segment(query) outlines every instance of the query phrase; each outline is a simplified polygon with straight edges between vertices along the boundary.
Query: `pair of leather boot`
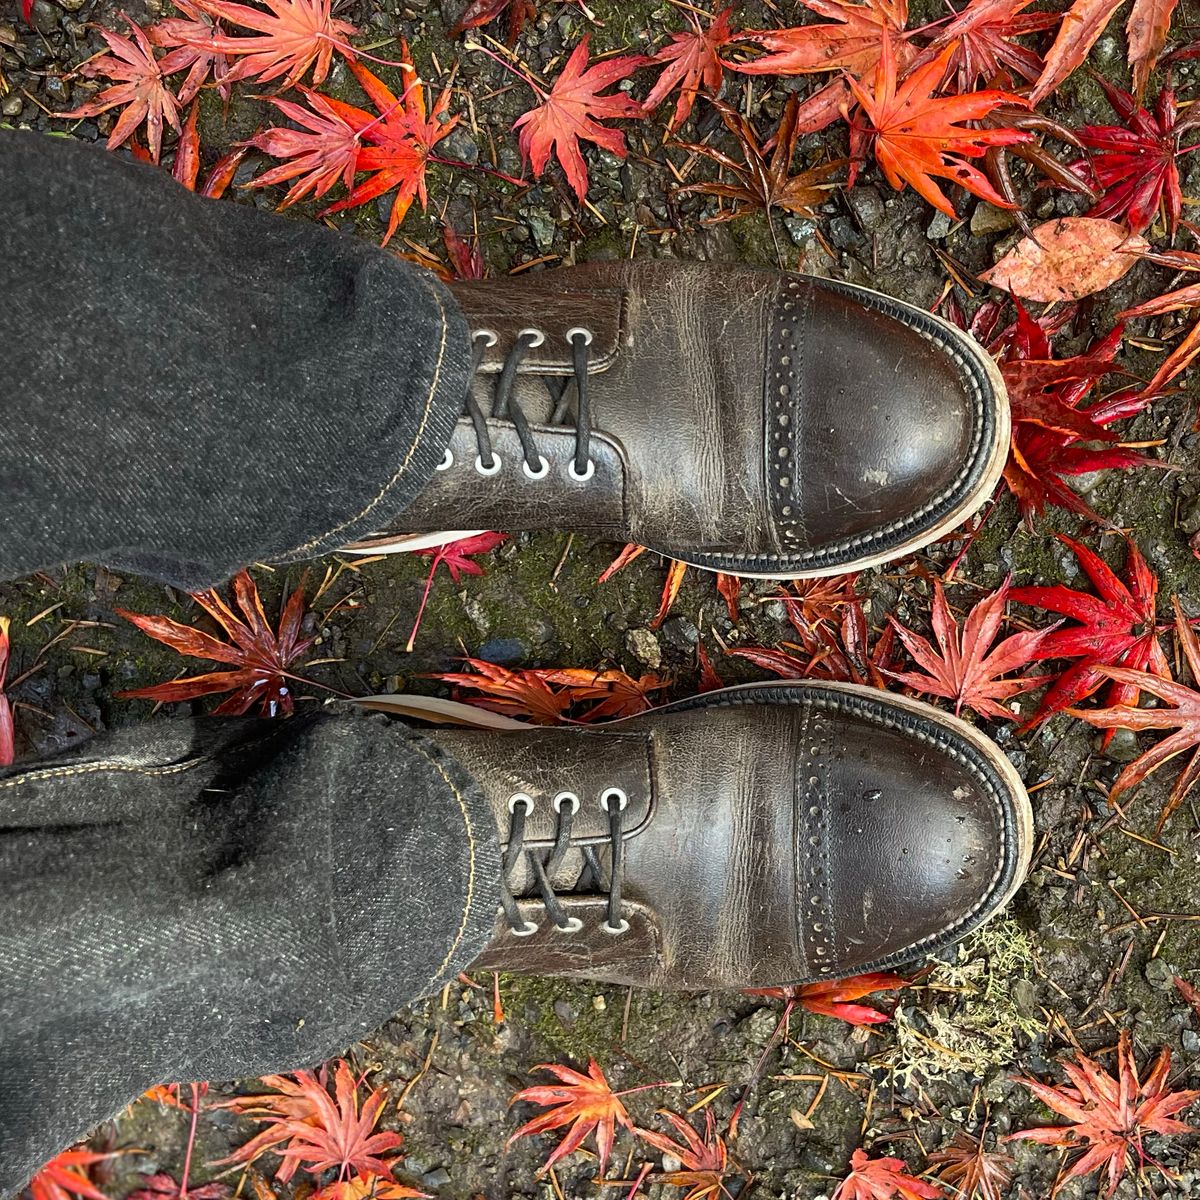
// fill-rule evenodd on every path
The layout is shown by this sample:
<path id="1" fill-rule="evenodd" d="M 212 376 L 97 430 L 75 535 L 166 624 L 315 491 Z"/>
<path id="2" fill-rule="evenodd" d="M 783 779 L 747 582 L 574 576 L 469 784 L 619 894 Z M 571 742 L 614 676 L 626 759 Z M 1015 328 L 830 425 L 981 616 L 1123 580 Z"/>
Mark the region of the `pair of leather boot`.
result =
<path id="1" fill-rule="evenodd" d="M 703 265 L 622 263 L 591 266 L 453 288 L 472 331 L 475 373 L 446 457 L 398 530 L 359 543 L 362 551 L 413 549 L 484 530 L 570 530 L 645 546 L 699 567 L 757 577 L 813 577 L 878 566 L 916 551 L 963 522 L 989 498 L 1001 474 L 1009 442 L 1009 411 L 1002 381 L 989 356 L 966 335 L 931 314 L 864 288 L 794 275 Z M 973 727 L 916 700 L 863 688 L 814 682 L 733 687 L 608 725 L 585 728 L 437 728 L 431 735 L 470 771 L 492 804 L 503 847 L 502 904 L 493 941 L 475 965 L 668 988 L 762 987 L 877 971 L 942 950 L 986 921 L 1011 898 L 1027 869 L 1033 828 L 1027 792 L 1005 756 Z"/>

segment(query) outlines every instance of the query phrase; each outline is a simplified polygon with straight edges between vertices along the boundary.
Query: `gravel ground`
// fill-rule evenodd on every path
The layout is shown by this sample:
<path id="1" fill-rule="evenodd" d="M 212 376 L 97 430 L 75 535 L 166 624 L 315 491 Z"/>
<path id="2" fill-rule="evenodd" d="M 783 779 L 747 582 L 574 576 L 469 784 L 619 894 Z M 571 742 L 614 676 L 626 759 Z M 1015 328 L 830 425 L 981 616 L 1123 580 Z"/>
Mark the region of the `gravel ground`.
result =
<path id="1" fill-rule="evenodd" d="M 1194 912 L 1200 823 L 1186 804 L 1156 848 L 1131 836 L 1152 830 L 1163 789 L 1148 786 L 1117 814 L 1101 793 L 1136 751 L 1136 739 L 1120 734 L 1106 754 L 1082 725 L 1059 717 L 1028 738 L 988 725 L 1033 789 L 1038 840 L 1031 875 L 1006 920 L 978 937 L 964 960 L 941 965 L 901 997 L 895 1021 L 867 1033 L 812 1015 L 793 1017 L 790 1038 L 751 1097 L 731 1152 L 752 1179 L 743 1197 L 827 1196 L 860 1143 L 922 1160 L 960 1127 L 977 1130 L 986 1112 L 998 1133 L 1045 1121 L 1045 1112 L 1010 1080 L 1017 1069 L 1045 1076 L 1076 1038 L 1088 1050 L 1112 1046 L 1119 1026 L 1132 1028 L 1143 1053 L 1163 1043 L 1175 1050 L 1177 1087 L 1200 1082 L 1198 1020 L 1175 994 L 1170 977 L 1200 967 L 1200 926 L 1188 920 L 1134 920 L 1131 914 Z M 594 1195 L 595 1162 L 577 1154 L 547 1180 L 534 1180 L 548 1143 L 535 1139 L 504 1147 L 520 1115 L 506 1106 L 535 1063 L 595 1056 L 622 1088 L 664 1079 L 677 1087 L 632 1098 L 642 1124 L 662 1102 L 682 1111 L 719 1087 L 713 1110 L 726 1117 L 777 1022 L 778 1005 L 732 994 L 682 998 L 512 977 L 500 980 L 506 1020 L 494 1023 L 489 978 L 478 991 L 462 986 L 397 1018 L 351 1056 L 404 1101 L 384 1121 L 403 1130 L 413 1177 L 443 1199 Z M 775 645 L 791 632 L 769 585 L 746 584 L 741 621 L 731 623 L 710 579 L 690 571 L 671 618 L 650 631 L 666 567 L 648 554 L 604 586 L 596 580 L 619 548 L 561 535 L 514 538 L 487 561 L 487 575 L 456 585 L 440 577 L 413 654 L 404 651 L 428 561 L 393 558 L 350 570 L 334 559 L 310 569 L 310 588 L 329 566 L 335 574 L 313 609 L 324 664 L 306 672 L 315 682 L 352 694 L 438 688 L 421 674 L 449 668 L 465 652 L 508 665 L 605 666 L 670 672 L 674 696 L 696 689 L 696 641 L 703 640 L 728 683 L 755 677 L 745 663 L 721 658 L 720 645 Z M 971 200 L 953 225 L 910 194 L 895 195 L 871 168 L 853 192 L 831 198 L 818 222 L 758 218 L 705 227 L 706 202 L 673 195 L 668 160 L 680 167 L 687 155 L 661 145 L 661 124 L 635 131 L 628 162 L 590 152 L 591 206 L 581 210 L 556 171 L 522 191 L 477 172 L 433 170 L 429 215 L 413 210 L 398 240 L 437 248 L 439 219 L 478 234 L 493 275 L 544 258 L 549 264 L 629 255 L 775 264 L 871 285 L 924 305 L 940 297 L 949 259 L 968 273 L 986 268 L 1016 237 L 1008 215 Z M 114 605 L 195 619 L 184 596 L 92 566 L 77 566 L 0 587 L 0 612 L 13 616 L 15 676 L 42 665 L 15 689 L 20 751 L 43 755 L 100 730 L 147 719 L 149 704 L 113 700 L 112 692 L 173 677 L 180 661 L 114 617 Z M 1161 594 L 1200 603 L 1200 568 L 1187 543 L 1200 528 L 1192 388 L 1138 419 L 1129 437 L 1163 440 L 1156 452 L 1179 471 L 1146 470 L 1082 480 L 1090 503 L 1132 533 L 1161 580 Z M 459 54 L 444 35 L 462 0 L 405 4 L 355 0 L 338 11 L 370 33 L 385 57 L 404 36 L 431 83 L 452 82 L 466 121 L 443 147 L 449 156 L 521 174 L 510 123 L 529 104 L 528 92 L 481 55 Z M 84 101 L 86 84 L 69 71 L 100 46 L 92 22 L 117 28 L 117 10 L 102 0 L 35 0 L 31 32 L 7 0 L 0 7 L 0 120 L 93 140 L 109 131 L 104 119 L 68 123 L 46 115 Z M 1017 582 L 1086 587 L 1071 556 L 1049 534 L 1083 527 L 1055 511 L 1030 536 L 1005 498 L 973 545 L 950 596 L 960 611 L 1011 572 Z M 681 23 L 670 4 L 593 2 L 594 27 L 571 5 L 549 4 L 520 48 L 532 67 L 550 76 L 587 27 L 598 51 L 652 45 Z M 97 1140 L 147 1148 L 112 1170 L 105 1189 L 121 1198 L 143 1171 L 179 1171 L 188 1123 L 178 1112 L 144 1102 Z M 876 628 L 891 614 L 920 627 L 929 619 L 929 577 L 947 568 L 962 543 L 950 543 L 860 581 Z M 1144 264 L 1099 299 L 1085 303 L 1065 349 L 1078 349 L 1126 303 L 1162 290 L 1168 274 Z M 263 122 L 263 104 L 241 93 L 227 113 L 216 95 L 204 95 L 200 128 L 207 164 Z M 1072 124 L 1111 120 L 1097 86 L 1081 72 L 1048 110 Z M 1019 1144 L 1013 1196 L 1047 1197 L 1057 1165 L 1054 1154 Z M 250 1128 L 219 1112 L 202 1120 L 197 1163 L 209 1163 L 245 1140 Z M 1200 1195 L 1200 1151 L 1186 1139 L 1150 1149 L 1180 1173 L 1183 1194 Z M 766 129 L 795 80 L 755 83 L 752 104 Z M 1092 63 L 1121 83 L 1124 42 L 1112 33 L 1100 41 Z M 386 225 L 386 203 L 336 218 L 377 239 Z M 1074 198 L 1038 190 L 1029 205 L 1039 217 L 1080 211 Z M 300 572 L 256 573 L 270 604 Z M 809 1122 L 804 1120 L 827 1067 L 853 1074 L 828 1086 Z M 163 14 L 165 4 L 135 0 L 126 10 L 141 22 Z M 745 27 L 771 22 L 762 4 L 738 6 Z M 328 90 L 356 98 L 354 80 L 339 66 Z M 279 195 L 240 191 L 229 201 L 273 207 Z M 1088 537 L 1119 565 L 1120 539 Z M 1123 362 L 1143 375 L 1154 358 L 1144 349 Z M 620 1141 L 615 1172 L 637 1173 Z M 263 167 L 252 155 L 237 178 L 243 183 Z M 822 139 L 810 137 L 802 151 L 816 162 Z M 695 135 L 713 128 L 700 104 Z M 741 104 L 744 85 L 730 82 L 726 94 Z M 1184 193 L 1198 194 L 1193 167 Z M 1186 3 L 1176 22 L 1196 18 Z"/>

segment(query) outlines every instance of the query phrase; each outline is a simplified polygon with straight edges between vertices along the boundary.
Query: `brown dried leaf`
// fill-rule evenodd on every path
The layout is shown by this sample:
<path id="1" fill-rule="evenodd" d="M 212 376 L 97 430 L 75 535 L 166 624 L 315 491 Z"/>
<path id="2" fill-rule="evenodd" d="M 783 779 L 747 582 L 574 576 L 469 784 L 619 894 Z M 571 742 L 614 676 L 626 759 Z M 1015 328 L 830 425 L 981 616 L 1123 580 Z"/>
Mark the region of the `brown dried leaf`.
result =
<path id="1" fill-rule="evenodd" d="M 982 281 L 1022 298 L 1042 302 L 1077 300 L 1107 288 L 1126 274 L 1149 245 L 1142 237 L 1130 234 L 1126 228 L 1115 222 L 1096 218 L 1064 217 L 1039 225 L 994 266 L 979 277 Z"/>

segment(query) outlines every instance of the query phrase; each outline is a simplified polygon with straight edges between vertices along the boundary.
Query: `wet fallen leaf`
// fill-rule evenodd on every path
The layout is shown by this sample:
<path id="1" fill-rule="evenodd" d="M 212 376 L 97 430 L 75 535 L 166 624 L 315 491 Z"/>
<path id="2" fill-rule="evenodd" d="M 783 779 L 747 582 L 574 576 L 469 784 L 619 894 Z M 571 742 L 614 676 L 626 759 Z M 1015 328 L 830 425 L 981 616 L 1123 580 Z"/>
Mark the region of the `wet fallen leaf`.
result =
<path id="1" fill-rule="evenodd" d="M 1150 247 L 1146 240 L 1113 221 L 1098 218 L 1064 217 L 1039 225 L 994 266 L 979 277 L 982 281 L 1025 299 L 1043 302 L 1076 300 L 1107 288 L 1125 275 L 1136 264 L 1138 255 Z"/>

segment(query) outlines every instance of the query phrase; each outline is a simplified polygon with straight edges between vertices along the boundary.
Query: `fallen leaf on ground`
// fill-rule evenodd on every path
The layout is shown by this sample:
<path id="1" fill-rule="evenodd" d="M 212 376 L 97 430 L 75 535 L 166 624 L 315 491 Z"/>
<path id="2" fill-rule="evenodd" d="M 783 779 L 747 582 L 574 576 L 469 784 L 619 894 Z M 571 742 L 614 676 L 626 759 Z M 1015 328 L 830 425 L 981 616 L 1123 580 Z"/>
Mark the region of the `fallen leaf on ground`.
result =
<path id="1" fill-rule="evenodd" d="M 1004 1200 L 1008 1197 L 1015 1161 L 1012 1155 L 986 1148 L 986 1125 L 982 1136 L 976 1137 L 962 1130 L 956 1131 L 948 1145 L 928 1156 L 930 1165 L 934 1167 L 937 1180 L 950 1186 L 955 1200 Z"/>
<path id="2" fill-rule="evenodd" d="M 946 1195 L 941 1187 L 921 1180 L 907 1173 L 907 1167 L 903 1160 L 893 1157 L 870 1158 L 862 1149 L 856 1149 L 852 1154 L 850 1174 L 838 1185 L 831 1200 L 938 1200 Z"/>
<path id="3" fill-rule="evenodd" d="M 61 1153 L 41 1168 L 29 1183 L 30 1200 L 108 1200 L 107 1196 L 97 1188 L 88 1175 L 88 1167 L 115 1157 L 119 1152 L 100 1153 L 79 1147 Z"/>
<path id="4" fill-rule="evenodd" d="M 1137 262 L 1139 254 L 1149 249 L 1149 242 L 1114 221 L 1084 217 L 1063 217 L 1039 225 L 991 268 L 980 275 L 981 281 L 1025 299 L 1043 302 L 1076 300 L 1103 290 L 1122 278 Z"/>
<path id="5" fill-rule="evenodd" d="M 622 132 L 600 123 L 599 118 L 625 118 L 637 116 L 642 109 L 638 101 L 620 91 L 604 94 L 603 90 L 627 78 L 647 61 L 643 55 L 628 55 L 607 59 L 588 67 L 590 35 L 585 35 L 548 93 L 529 81 L 542 98 L 542 103 L 516 120 L 522 158 L 530 164 L 536 178 L 543 174 L 552 152 L 557 156 L 576 195 L 581 202 L 585 199 L 589 183 L 587 169 L 579 144 L 581 140 L 590 141 L 622 159 L 627 156 L 625 137 Z"/>
<path id="6" fill-rule="evenodd" d="M 1179 0 L 1134 0 L 1126 25 L 1126 30 L 1129 47 L 1129 62 L 1131 67 L 1135 94 L 1141 96 L 1144 92 L 1150 75 L 1156 65 L 1167 40 L 1172 18 Z"/>
<path id="7" fill-rule="evenodd" d="M 183 655 L 228 664 L 232 669 L 117 693 L 118 698 L 138 698 L 164 702 L 179 702 L 226 692 L 235 693 L 214 710 L 214 715 L 242 716 L 257 707 L 262 716 L 271 717 L 294 712 L 291 666 L 312 647 L 314 638 L 300 635 L 304 608 L 303 581 L 284 603 L 277 633 L 269 626 L 254 579 L 244 569 L 233 578 L 232 589 L 239 616 L 214 589 L 191 594 L 191 598 L 217 623 L 230 641 L 226 642 L 164 616 L 137 614 L 118 608 L 117 613 L 137 626 L 142 632 Z"/>
<path id="8" fill-rule="evenodd" d="M 985 716 L 1000 720 L 1016 720 L 1015 715 L 999 704 L 1053 679 L 1052 675 L 1004 677 L 1010 672 L 1029 665 L 1048 630 L 1019 631 L 992 648 L 1004 619 L 1010 584 L 1007 579 L 999 589 L 976 603 L 960 629 L 952 617 L 941 582 L 935 580 L 932 621 L 937 650 L 924 638 L 889 617 L 906 650 L 927 673 L 885 671 L 892 679 L 926 694 L 954 700 L 956 715 L 965 707 Z"/>
<path id="9" fill-rule="evenodd" d="M 536 16 L 537 8 L 533 0 L 471 0 L 462 15 L 449 32 L 448 37 L 456 38 L 469 29 L 481 27 L 504 16 L 506 24 L 506 34 L 509 45 L 515 44 L 525 24 Z"/>
<path id="10" fill-rule="evenodd" d="M 482 565 L 475 561 L 476 557 L 492 552 L 507 540 L 508 535 L 494 532 L 484 532 L 438 546 L 414 551 L 418 555 L 430 557 L 432 561 L 416 616 L 406 647 L 407 653 L 413 650 L 416 638 L 429 597 L 434 578 L 439 567 L 444 565 L 454 583 L 459 583 L 464 576 L 481 576 L 485 573 Z"/>
<path id="11" fill-rule="evenodd" d="M 691 113 L 698 91 L 702 87 L 714 96 L 719 91 L 723 77 L 723 66 L 719 52 L 730 40 L 730 6 L 716 15 L 706 27 L 702 27 L 693 12 L 684 13 L 693 26 L 689 31 L 671 34 L 669 43 L 650 57 L 649 66 L 662 67 L 661 74 L 643 105 L 643 112 L 648 114 L 656 110 L 677 87 L 679 94 L 674 112 L 667 126 L 668 134 L 678 128 Z"/>
<path id="12" fill-rule="evenodd" d="M 109 53 L 85 62 L 77 70 L 87 78 L 102 77 L 118 81 L 102 91 L 92 100 L 68 112 L 56 115 L 68 118 L 79 118 L 95 116 L 118 107 L 124 108 L 107 139 L 107 148 L 113 149 L 127 142 L 144 121 L 151 160 L 159 163 L 164 123 L 179 132 L 180 128 L 178 102 L 166 83 L 162 67 L 144 30 L 125 15 L 133 40 L 101 27 L 98 31 L 109 47 Z"/>
<path id="13" fill-rule="evenodd" d="M 1091 48 L 1101 35 L 1123 0 L 1077 0 L 1063 16 L 1059 31 L 1045 58 L 1045 66 L 1030 96 L 1031 104 L 1036 105 L 1053 93 L 1070 74 L 1084 63 Z"/>
<path id="14" fill-rule="evenodd" d="M 1142 1140 L 1148 1135 L 1168 1136 L 1194 1132 L 1196 1128 L 1174 1117 L 1200 1098 L 1200 1090 L 1172 1091 L 1166 1086 L 1171 1064 L 1170 1050 L 1163 1046 L 1146 1080 L 1140 1080 L 1128 1030 L 1122 1030 L 1118 1039 L 1116 1079 L 1082 1051 L 1060 1064 L 1070 1083 L 1054 1087 L 1025 1076 L 1016 1080 L 1069 1123 L 1061 1126 L 1025 1130 L 1008 1135 L 1004 1141 L 1027 1140 L 1058 1147 L 1087 1146 L 1057 1181 L 1054 1192 L 1065 1182 L 1104 1169 L 1108 1180 L 1107 1194 L 1112 1195 L 1131 1162 L 1140 1174 L 1147 1162 L 1170 1181 L 1171 1175 L 1147 1153 Z"/>
<path id="15" fill-rule="evenodd" d="M 698 1133 L 686 1119 L 668 1110 L 659 1110 L 659 1115 L 671 1125 L 679 1136 L 679 1142 L 664 1134 L 639 1128 L 634 1131 L 641 1140 L 666 1155 L 678 1160 L 681 1168 L 650 1175 L 652 1182 L 688 1190 L 681 1200 L 712 1200 L 728 1193 L 723 1184 L 729 1171 L 726 1141 L 716 1131 L 714 1114 L 710 1108 L 705 1111 L 704 1134 Z"/>
<path id="16" fill-rule="evenodd" d="M 594 1133 L 598 1153 L 599 1171 L 602 1177 L 612 1148 L 617 1123 L 632 1131 L 634 1127 L 618 1093 L 613 1092 L 602 1070 L 595 1060 L 590 1059 L 586 1075 L 560 1064 L 539 1064 L 532 1069 L 551 1074 L 558 1080 L 558 1084 L 533 1086 L 519 1091 L 510 1103 L 529 1102 L 548 1110 L 529 1121 L 510 1136 L 507 1145 L 522 1137 L 571 1126 L 537 1173 L 539 1179 L 557 1162 L 578 1148 L 589 1135 Z"/>

